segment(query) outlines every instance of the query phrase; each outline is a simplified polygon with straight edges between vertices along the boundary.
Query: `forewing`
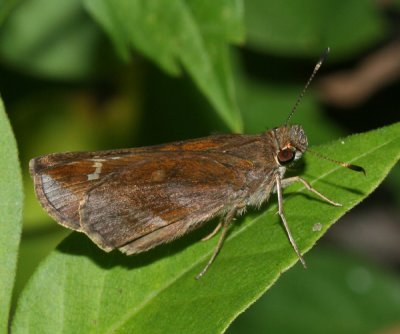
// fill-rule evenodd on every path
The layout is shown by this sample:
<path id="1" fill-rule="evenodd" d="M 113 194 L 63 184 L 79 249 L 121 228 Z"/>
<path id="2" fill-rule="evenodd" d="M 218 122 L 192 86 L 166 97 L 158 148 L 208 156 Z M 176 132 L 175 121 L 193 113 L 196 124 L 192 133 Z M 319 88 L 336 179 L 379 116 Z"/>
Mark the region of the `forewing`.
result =
<path id="1" fill-rule="evenodd" d="M 99 158 L 98 153 L 84 152 L 70 153 L 64 153 L 52 154 L 32 159 L 30 163 L 30 172 L 34 182 L 36 195 L 44 209 L 57 221 L 61 224 L 69 228 L 80 231 L 79 206 L 80 202 L 87 191 L 98 183 L 105 177 L 127 165 L 130 159 L 125 156 L 121 156 L 117 159 L 113 156 Z"/>
<path id="2" fill-rule="evenodd" d="M 154 246 L 160 240 L 170 240 L 196 227 L 196 223 L 203 221 L 223 212 L 239 197 L 246 191 L 244 185 L 250 188 L 252 183 L 257 183 L 254 176 L 247 182 L 245 176 L 248 171 L 258 169 L 253 164 L 260 166 L 258 152 L 265 152 L 265 139 L 260 136 L 228 135 L 216 135 L 208 137 L 150 147 L 93 152 L 72 152 L 52 154 L 32 159 L 30 163 L 30 171 L 35 184 L 35 192 L 42 206 L 59 223 L 74 230 L 86 232 L 99 246 L 108 251 L 125 243 L 123 250 L 129 253 L 141 251 Z"/>
<path id="3" fill-rule="evenodd" d="M 145 155 L 118 173 L 114 173 L 105 178 L 85 195 L 80 207 L 80 213 L 82 230 L 101 247 L 106 250 L 122 247 L 135 240 L 154 234 L 172 225 L 181 226 L 180 230 L 168 234 L 163 242 L 176 238 L 186 230 L 190 230 L 197 224 L 223 212 L 236 203 L 241 197 L 245 187 L 247 173 L 252 167 L 252 163 L 246 160 L 221 153 L 181 152 L 177 154 L 169 155 L 161 152 Z M 151 243 L 129 252 L 139 252 L 153 247 L 158 243 Z"/>
<path id="4" fill-rule="evenodd" d="M 213 150 L 235 149 L 248 142 L 254 141 L 254 137 L 249 135 L 248 140 L 243 140 L 244 136 L 238 135 L 216 135 L 207 137 L 149 147 L 93 152 L 71 152 L 51 154 L 32 159 L 30 163 L 30 172 L 34 181 L 36 195 L 44 209 L 57 221 L 66 227 L 80 231 L 79 204 L 86 192 L 112 173 L 118 173 L 129 165 L 134 166 L 142 160 L 147 161 L 156 155 L 167 155 L 176 156 L 188 152 L 199 152 Z"/>

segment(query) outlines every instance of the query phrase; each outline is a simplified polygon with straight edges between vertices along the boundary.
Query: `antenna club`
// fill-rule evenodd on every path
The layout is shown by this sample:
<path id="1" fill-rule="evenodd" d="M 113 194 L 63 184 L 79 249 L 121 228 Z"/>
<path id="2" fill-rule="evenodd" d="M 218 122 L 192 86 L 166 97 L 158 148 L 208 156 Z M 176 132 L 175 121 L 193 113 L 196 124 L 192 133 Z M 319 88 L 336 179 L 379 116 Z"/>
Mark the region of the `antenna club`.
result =
<path id="1" fill-rule="evenodd" d="M 362 172 L 364 175 L 365 176 L 366 176 L 366 172 L 364 168 L 360 166 L 351 164 L 346 164 L 345 168 L 346 167 L 350 169 L 358 172 Z"/>
<path id="2" fill-rule="evenodd" d="M 340 166 L 358 172 L 362 172 L 366 177 L 366 172 L 364 168 L 360 166 L 348 163 L 335 160 L 327 157 L 319 153 L 312 150 L 308 149 L 308 152 L 319 158 L 333 163 Z"/>

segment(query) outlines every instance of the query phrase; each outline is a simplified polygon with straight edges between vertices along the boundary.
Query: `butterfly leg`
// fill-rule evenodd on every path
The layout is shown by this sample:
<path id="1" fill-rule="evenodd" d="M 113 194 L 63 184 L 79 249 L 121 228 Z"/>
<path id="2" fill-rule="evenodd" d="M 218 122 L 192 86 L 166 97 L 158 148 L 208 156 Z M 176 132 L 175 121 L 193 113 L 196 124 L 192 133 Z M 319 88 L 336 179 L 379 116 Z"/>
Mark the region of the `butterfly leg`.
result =
<path id="1" fill-rule="evenodd" d="M 301 182 L 306 188 L 308 190 L 312 192 L 318 196 L 325 201 L 335 206 L 343 206 L 339 203 L 335 202 L 331 200 L 321 193 L 315 189 L 304 179 L 298 176 L 294 176 L 296 177 L 291 177 L 281 180 L 282 189 L 283 188 L 295 182 Z"/>
<path id="2" fill-rule="evenodd" d="M 211 265 L 214 261 L 220 250 L 222 246 L 228 230 L 231 223 L 236 213 L 236 208 L 233 208 L 223 219 L 223 220 L 217 227 L 219 230 L 218 226 L 221 225 L 222 229 L 222 231 L 217 244 L 211 257 L 206 265 L 203 269 L 196 277 L 197 280 L 201 278 L 207 271 Z M 215 230 L 211 233 L 214 234 L 216 233 Z"/>
<path id="3" fill-rule="evenodd" d="M 306 268 L 306 264 L 304 260 L 292 235 L 284 215 L 283 203 L 282 188 L 281 180 L 279 175 L 277 175 L 275 180 L 276 186 L 276 191 L 278 199 L 278 213 L 281 219 L 285 229 L 290 242 L 298 257 L 305 268 Z"/>
<path id="4" fill-rule="evenodd" d="M 201 241 L 206 241 L 210 239 L 216 235 L 219 230 L 220 230 L 222 226 L 222 222 L 220 222 L 212 232 L 206 236 L 201 239 Z"/>

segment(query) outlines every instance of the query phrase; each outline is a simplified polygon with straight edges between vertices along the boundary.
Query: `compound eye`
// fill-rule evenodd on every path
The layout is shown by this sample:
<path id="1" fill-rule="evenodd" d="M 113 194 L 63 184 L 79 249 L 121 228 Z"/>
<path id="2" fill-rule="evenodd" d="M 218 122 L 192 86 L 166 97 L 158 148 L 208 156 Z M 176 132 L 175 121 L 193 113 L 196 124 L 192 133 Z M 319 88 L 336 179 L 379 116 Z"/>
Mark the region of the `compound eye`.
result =
<path id="1" fill-rule="evenodd" d="M 293 161 L 295 157 L 295 151 L 290 148 L 286 148 L 281 150 L 280 150 L 277 156 L 278 160 L 278 161 L 281 165 L 285 165 Z"/>

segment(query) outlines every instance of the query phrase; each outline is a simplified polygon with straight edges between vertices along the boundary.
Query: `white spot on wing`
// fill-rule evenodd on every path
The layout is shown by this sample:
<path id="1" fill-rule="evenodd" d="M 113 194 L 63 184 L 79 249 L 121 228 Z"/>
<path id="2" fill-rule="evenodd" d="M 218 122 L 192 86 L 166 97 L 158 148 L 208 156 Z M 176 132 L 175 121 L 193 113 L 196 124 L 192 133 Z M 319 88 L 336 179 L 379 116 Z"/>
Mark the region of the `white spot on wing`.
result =
<path id="1" fill-rule="evenodd" d="M 88 181 L 99 179 L 103 164 L 97 160 L 94 160 L 94 162 L 93 166 L 95 169 L 96 170 L 92 173 L 87 175 L 88 179 Z"/>

